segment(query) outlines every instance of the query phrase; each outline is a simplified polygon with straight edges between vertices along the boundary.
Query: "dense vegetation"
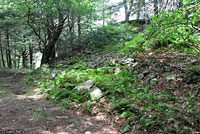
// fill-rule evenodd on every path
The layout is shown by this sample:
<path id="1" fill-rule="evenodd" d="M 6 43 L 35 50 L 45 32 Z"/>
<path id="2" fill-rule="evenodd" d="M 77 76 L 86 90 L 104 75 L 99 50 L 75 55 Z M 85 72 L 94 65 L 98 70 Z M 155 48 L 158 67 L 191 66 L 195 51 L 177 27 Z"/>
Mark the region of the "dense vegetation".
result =
<path id="1" fill-rule="evenodd" d="M 88 114 L 95 115 L 102 112 L 106 114 L 114 123 L 120 127 L 122 133 L 127 133 L 131 131 L 143 133 L 198 133 L 200 121 L 200 64 L 200 0 L 185 0 L 169 1 L 153 0 L 152 2 L 147 0 L 124 0 L 110 4 L 110 0 L 43 0 L 39 1 L 35 0 L 4 0 L 0 5 L 0 47 L 0 68 L 33 69 L 25 83 L 40 87 L 40 93 L 45 94 L 47 99 L 64 108 L 78 109 Z M 93 87 L 97 87 L 103 94 L 95 98 L 91 94 L 91 89 L 79 90 L 76 88 L 89 80 L 93 82 Z M 36 56 L 39 51 L 42 55 L 41 60 L 41 68 L 34 69 Z M 120 9 L 124 9 L 124 19 L 120 22 L 113 17 Z"/>

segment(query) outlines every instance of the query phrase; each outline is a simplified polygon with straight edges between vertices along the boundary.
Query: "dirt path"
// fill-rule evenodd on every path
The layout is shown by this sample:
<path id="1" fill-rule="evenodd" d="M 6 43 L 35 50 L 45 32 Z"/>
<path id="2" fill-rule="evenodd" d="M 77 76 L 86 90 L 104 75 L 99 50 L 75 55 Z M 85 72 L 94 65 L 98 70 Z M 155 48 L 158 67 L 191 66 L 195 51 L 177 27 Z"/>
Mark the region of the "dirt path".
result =
<path id="1" fill-rule="evenodd" d="M 23 83 L 23 80 L 27 78 L 25 73 L 19 73 L 0 71 L 0 134 L 23 134 L 21 133 L 30 134 L 119 134 L 116 128 L 115 128 L 104 118 L 100 115 L 91 117 L 89 116 L 79 114 L 81 113 L 74 112 L 67 110 L 62 110 L 56 107 L 49 102 L 44 101 L 43 96 L 39 95 L 35 95 L 33 90 L 28 89 Z"/>

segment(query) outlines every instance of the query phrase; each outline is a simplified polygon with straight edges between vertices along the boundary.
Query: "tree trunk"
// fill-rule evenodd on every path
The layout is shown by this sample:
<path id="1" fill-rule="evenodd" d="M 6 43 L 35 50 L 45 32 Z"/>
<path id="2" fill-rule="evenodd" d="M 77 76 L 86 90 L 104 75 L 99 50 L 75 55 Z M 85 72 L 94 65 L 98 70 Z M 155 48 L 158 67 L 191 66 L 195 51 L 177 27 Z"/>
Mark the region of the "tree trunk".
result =
<path id="1" fill-rule="evenodd" d="M 6 29 L 6 33 L 7 47 L 6 53 L 7 57 L 7 64 L 10 69 L 12 68 L 12 64 L 11 53 L 10 42 L 10 38 L 9 31 L 10 30 Z"/>
<path id="2" fill-rule="evenodd" d="M 154 0 L 154 15 L 158 15 L 158 0 Z"/>
<path id="3" fill-rule="evenodd" d="M 27 57 L 28 57 L 26 49 L 22 52 L 22 62 L 23 68 L 28 68 L 27 63 Z"/>
<path id="4" fill-rule="evenodd" d="M 33 51 L 32 44 L 29 45 L 29 50 L 30 62 L 30 69 L 33 69 Z"/>
<path id="5" fill-rule="evenodd" d="M 124 7 L 125 15 L 125 22 L 129 21 L 129 16 L 128 9 L 127 0 L 123 0 Z"/>
<path id="6" fill-rule="evenodd" d="M 81 17 L 80 13 L 79 13 L 77 21 L 78 29 L 78 42 L 80 46 L 81 40 Z"/>
<path id="7" fill-rule="evenodd" d="M 73 13 L 72 16 L 68 18 L 69 27 L 70 35 L 70 40 L 71 46 L 74 42 L 74 18 L 75 20 Z"/>
<path id="8" fill-rule="evenodd" d="M 105 8 L 104 10 L 105 6 L 105 1 L 103 0 L 103 7 L 102 16 L 103 22 L 103 26 L 105 26 Z"/>
<path id="9" fill-rule="evenodd" d="M 41 65 L 46 64 L 48 64 L 50 60 L 52 53 L 52 52 L 55 47 L 57 41 L 63 29 L 63 24 L 62 27 L 59 27 L 59 31 L 56 33 L 54 33 L 54 35 L 47 45 L 45 47 L 43 51 L 41 63 Z"/>
<path id="10" fill-rule="evenodd" d="M 125 22 L 128 22 L 130 18 L 131 12 L 132 9 L 134 5 L 134 1 L 132 0 L 129 1 L 129 4 L 127 0 L 123 0 L 123 3 L 125 11 Z"/>
<path id="11" fill-rule="evenodd" d="M 138 9 L 137 14 L 137 20 L 141 19 L 140 18 L 140 14 L 141 6 L 140 0 L 138 0 L 137 5 L 137 11 Z"/>
<path id="12" fill-rule="evenodd" d="M 19 70 L 20 66 L 20 62 L 21 56 L 18 56 L 18 63 L 17 67 Z"/>
<path id="13" fill-rule="evenodd" d="M 17 53 L 16 48 L 14 48 L 13 53 L 14 58 L 13 61 L 15 69 L 17 68 L 17 60 L 16 62 L 17 58 Z"/>
<path id="14" fill-rule="evenodd" d="M 183 0 L 179 0 L 178 7 L 178 9 L 182 7 L 183 3 Z"/>
<path id="15" fill-rule="evenodd" d="M 6 67 L 5 64 L 4 56 L 2 44 L 1 35 L 1 30 L 0 33 L 0 50 L 1 54 L 2 64 L 4 68 Z"/>

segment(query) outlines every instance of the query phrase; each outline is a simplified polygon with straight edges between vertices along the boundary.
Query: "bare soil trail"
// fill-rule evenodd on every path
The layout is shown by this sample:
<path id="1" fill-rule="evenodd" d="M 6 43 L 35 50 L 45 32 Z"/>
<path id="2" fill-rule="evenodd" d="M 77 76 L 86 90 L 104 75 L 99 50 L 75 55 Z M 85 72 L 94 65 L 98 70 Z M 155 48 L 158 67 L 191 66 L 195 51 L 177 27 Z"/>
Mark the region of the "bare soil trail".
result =
<path id="1" fill-rule="evenodd" d="M 38 95 L 34 93 L 34 89 L 28 88 L 23 82 L 24 79 L 26 79 L 27 75 L 26 73 L 21 73 L 1 71 L 0 69 L 0 134 L 60 134 L 119 134 L 119 131 L 109 123 L 110 122 L 101 115 L 95 116 L 89 116 L 80 114 L 80 113 L 68 110 L 62 110 L 55 106 L 51 102 L 45 101 L 43 96 L 38 94 Z"/>

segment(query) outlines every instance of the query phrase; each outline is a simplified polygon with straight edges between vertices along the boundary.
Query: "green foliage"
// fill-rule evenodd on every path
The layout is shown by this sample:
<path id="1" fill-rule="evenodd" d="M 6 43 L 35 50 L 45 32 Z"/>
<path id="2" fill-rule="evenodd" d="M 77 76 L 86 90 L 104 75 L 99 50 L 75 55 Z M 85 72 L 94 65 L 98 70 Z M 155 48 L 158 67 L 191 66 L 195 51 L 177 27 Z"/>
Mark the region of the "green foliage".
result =
<path id="1" fill-rule="evenodd" d="M 197 106 L 197 92 L 189 92 L 187 97 L 176 95 L 171 92 L 174 88 L 172 84 L 172 90 L 167 90 L 159 93 L 155 93 L 150 89 L 148 85 L 138 88 L 136 87 L 142 83 L 137 77 L 138 76 L 126 71 L 125 70 L 125 66 L 118 65 L 122 70 L 119 74 L 114 73 L 115 71 L 115 67 L 105 67 L 94 69 L 88 68 L 84 62 L 80 62 L 73 65 L 63 71 L 56 71 L 59 72 L 57 76 L 53 78 L 46 74 L 53 72 L 57 72 L 51 70 L 46 66 L 44 66 L 35 72 L 33 76 L 28 76 L 28 81 L 34 82 L 40 86 L 41 92 L 47 94 L 47 99 L 51 99 L 55 103 L 60 105 L 63 107 L 71 107 L 78 106 L 78 108 L 82 108 L 84 112 L 92 113 L 94 107 L 101 107 L 102 111 L 104 110 L 111 112 L 120 118 L 126 119 L 122 133 L 126 133 L 131 127 L 132 120 L 139 122 L 136 126 L 137 129 L 147 130 L 155 129 L 158 127 L 167 132 L 180 133 L 189 133 L 188 125 L 173 126 L 170 122 L 174 122 L 177 124 L 181 124 L 189 121 L 185 117 L 181 117 L 180 111 L 184 110 L 187 114 L 191 114 L 196 112 L 200 109 Z M 83 90 L 79 91 L 73 88 L 81 83 L 88 80 L 92 80 L 95 82 L 95 86 L 99 87 L 104 93 L 104 98 L 106 101 L 106 103 L 111 103 L 112 105 L 110 108 L 98 105 L 102 102 L 96 101 L 91 101 L 89 97 L 89 93 L 87 90 Z M 195 114 L 189 124 L 196 123 L 199 118 L 199 114 Z M 178 104 L 181 106 L 179 107 L 171 104 Z M 195 90 L 196 86 L 192 89 Z M 171 126 L 168 127 L 169 123 Z"/>
<path id="2" fill-rule="evenodd" d="M 135 35 L 136 30 L 138 29 L 129 24 L 121 24 L 123 25 L 118 24 L 114 25 L 109 24 L 106 26 L 104 26 L 97 29 L 88 34 L 87 35 L 84 39 L 83 43 L 86 44 L 88 44 L 90 46 L 97 46 L 101 47 L 105 45 L 114 45 L 122 43 L 122 45 L 124 41 L 126 41 L 131 40 Z"/>
<path id="3" fill-rule="evenodd" d="M 151 19 L 151 23 L 146 29 L 144 33 L 136 36 L 131 42 L 126 43 L 125 51 L 129 51 L 142 50 L 151 48 L 152 49 L 156 49 L 164 47 L 172 47 L 179 50 L 183 50 L 187 52 L 192 50 L 192 53 L 195 54 L 199 53 L 200 55 L 200 39 L 199 30 L 200 24 L 199 22 L 200 18 L 199 13 L 200 15 L 200 7 L 197 1 L 192 2 L 191 0 L 187 1 L 183 1 L 183 3 L 185 3 L 182 7 L 177 10 L 170 11 L 163 11 L 158 14 L 160 15 L 153 16 Z"/>
<path id="4" fill-rule="evenodd" d="M 135 52 L 140 52 L 148 49 L 147 48 L 145 45 L 140 45 L 143 44 L 145 42 L 146 34 L 142 33 L 143 34 L 138 34 L 138 35 L 134 37 L 134 39 L 129 42 L 126 42 L 124 48 L 125 49 L 122 49 L 120 53 L 122 54 L 126 54 L 130 53 L 134 51 Z"/>

